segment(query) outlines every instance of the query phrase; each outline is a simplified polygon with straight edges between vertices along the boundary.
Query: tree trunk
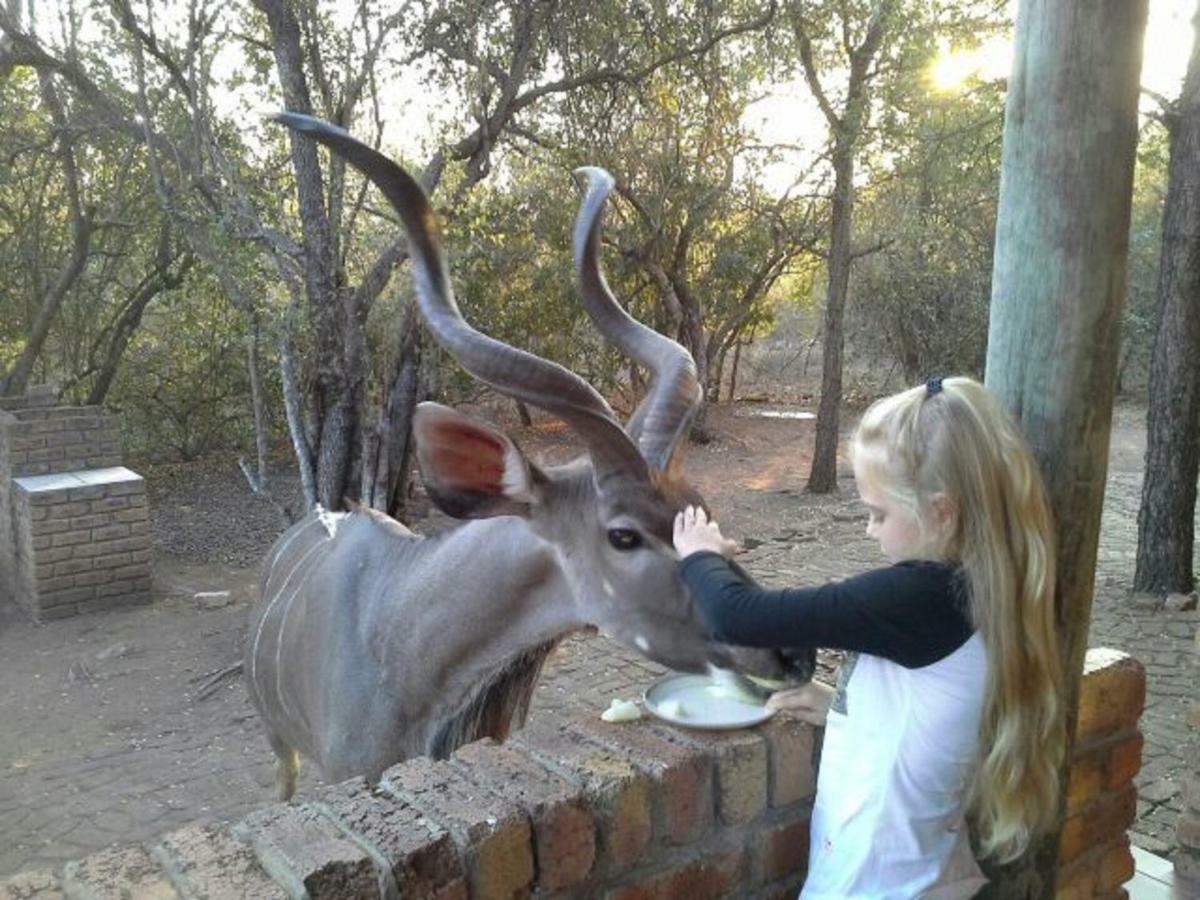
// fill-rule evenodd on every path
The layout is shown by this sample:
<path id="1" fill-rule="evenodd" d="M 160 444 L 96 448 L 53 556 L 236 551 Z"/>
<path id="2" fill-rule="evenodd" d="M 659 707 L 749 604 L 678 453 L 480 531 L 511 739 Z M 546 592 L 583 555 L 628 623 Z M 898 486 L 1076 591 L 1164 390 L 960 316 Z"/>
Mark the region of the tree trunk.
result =
<path id="1" fill-rule="evenodd" d="M 816 493 L 827 493 L 836 489 L 840 405 L 842 390 L 845 303 L 848 290 L 852 254 L 853 178 L 854 167 L 852 149 L 838 146 L 834 152 L 835 186 L 832 201 L 827 298 L 824 316 L 824 334 L 821 390 L 816 426 L 814 454 L 807 489 Z"/>
<path id="2" fill-rule="evenodd" d="M 39 70 L 42 97 L 50 113 L 56 133 L 57 153 L 61 164 L 67 196 L 72 238 L 71 252 L 67 263 L 42 298 L 27 339 L 25 347 L 7 375 L 0 379 L 0 395 L 20 395 L 25 392 L 31 375 L 66 296 L 82 274 L 87 264 L 91 242 L 95 229 L 92 212 L 83 208 L 72 132 L 49 70 Z"/>
<path id="3" fill-rule="evenodd" d="M 254 487 L 256 493 L 268 494 L 268 457 L 266 411 L 266 403 L 262 386 L 261 371 L 261 329 L 258 311 L 254 309 L 249 316 L 247 340 L 247 363 L 251 392 L 252 409 L 254 424 L 257 470 L 257 483 Z"/>
<path id="4" fill-rule="evenodd" d="M 735 400 L 736 386 L 739 372 L 740 360 L 743 342 L 739 340 L 735 344 L 729 384 L 728 399 L 731 402 Z"/>
<path id="5" fill-rule="evenodd" d="M 146 308 L 156 297 L 179 286 L 195 261 L 195 257 L 189 254 L 174 273 L 166 269 L 160 268 L 143 280 L 114 325 L 105 358 L 93 383 L 85 403 L 90 406 L 103 404 L 119 369 L 120 363 L 132 337 L 140 325 Z"/>
<path id="6" fill-rule="evenodd" d="M 1019 7 L 1013 68 L 1007 96 L 986 381 L 1020 421 L 1045 478 L 1056 522 L 1058 619 L 1065 672 L 1068 737 L 1073 732 L 1089 624 L 1126 279 L 1127 249 L 1138 119 L 1139 71 L 1148 0 L 1030 0 Z M 1057 833 L 1038 841 L 1021 860 L 992 872 L 993 882 L 980 896 L 990 900 L 1053 896 L 1059 837 Z"/>
<path id="7" fill-rule="evenodd" d="M 1138 520 L 1138 540 L 1134 590 L 1156 593 L 1189 592 L 1194 588 L 1194 520 L 1200 459 L 1200 306 L 1200 41 L 1194 41 L 1185 83 L 1171 121 L 1168 189 L 1164 211 L 1154 345 L 1150 372 L 1144 481 Z M 1200 28 L 1200 12 L 1193 23 Z"/>
<path id="8" fill-rule="evenodd" d="M 314 449 L 316 495 L 319 502 L 329 509 L 341 509 L 349 487 L 359 488 L 354 475 L 360 464 L 356 454 L 360 423 L 366 346 L 357 317 L 350 308 L 352 292 L 338 283 L 333 232 L 337 224 L 330 221 L 316 142 L 292 131 L 289 135 L 303 235 L 304 283 L 316 343 L 317 445 Z M 312 115 L 313 108 L 305 71 L 300 27 L 291 4 L 283 0 L 255 0 L 255 5 L 266 14 L 281 88 L 287 110 Z"/>

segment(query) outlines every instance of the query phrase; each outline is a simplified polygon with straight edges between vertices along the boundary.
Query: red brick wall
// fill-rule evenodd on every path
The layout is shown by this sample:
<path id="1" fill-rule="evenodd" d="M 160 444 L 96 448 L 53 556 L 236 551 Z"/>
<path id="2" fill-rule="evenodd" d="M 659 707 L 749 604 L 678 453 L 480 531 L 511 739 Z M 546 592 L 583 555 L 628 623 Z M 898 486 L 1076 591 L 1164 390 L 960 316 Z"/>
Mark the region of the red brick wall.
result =
<path id="1" fill-rule="evenodd" d="M 1067 798 L 1067 818 L 1061 838 L 1056 900 L 1113 900 L 1127 896 L 1122 885 L 1134 875 L 1135 868 L 1126 831 L 1135 819 L 1137 794 L 1133 781 L 1140 769 L 1143 740 L 1138 724 L 1145 701 L 1145 672 L 1141 663 L 1124 653 L 1102 648 L 1087 651 Z"/>
<path id="2" fill-rule="evenodd" d="M 193 824 L 147 845 L 106 850 L 54 872 L 26 873 L 0 885 L 0 899 L 63 896 L 310 897 L 402 897 L 414 900 L 534 897 L 601 897 L 616 900 L 795 897 L 804 878 L 818 731 L 781 717 L 752 730 L 723 733 L 689 732 L 649 721 L 610 726 L 589 713 L 537 719 L 503 746 L 487 741 L 468 746 L 446 761 L 416 760 L 391 768 L 374 789 L 358 779 L 320 789 L 290 804 L 269 805 L 233 824 Z M 1125 831 L 1133 815 L 1132 778 L 1141 759 L 1137 723 L 1144 697 L 1144 673 L 1139 663 L 1113 651 L 1092 651 L 1086 674 L 1058 897 L 1063 898 L 1118 898 L 1132 868 Z"/>

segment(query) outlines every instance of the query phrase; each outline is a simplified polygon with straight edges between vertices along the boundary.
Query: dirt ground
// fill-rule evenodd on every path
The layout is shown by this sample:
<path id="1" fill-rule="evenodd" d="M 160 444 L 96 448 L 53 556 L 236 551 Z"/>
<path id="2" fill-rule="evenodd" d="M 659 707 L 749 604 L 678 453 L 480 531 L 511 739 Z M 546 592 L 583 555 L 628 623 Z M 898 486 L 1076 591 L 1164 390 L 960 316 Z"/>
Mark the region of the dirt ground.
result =
<path id="1" fill-rule="evenodd" d="M 196 818 L 235 817 L 272 800 L 272 759 L 240 681 L 231 678 L 206 691 L 210 676 L 237 661 L 243 621 L 255 589 L 255 564 L 284 524 L 274 508 L 249 496 L 234 459 L 216 458 L 188 465 L 145 467 L 155 535 L 155 602 L 145 606 L 34 626 L 9 604 L 0 602 L 0 879 L 24 869 L 50 866 L 118 841 L 143 840 Z M 865 519 L 847 477 L 834 497 L 813 497 L 803 493 L 812 445 L 813 421 L 761 415 L 800 409 L 744 402 L 712 408 L 708 422 L 717 440 L 688 449 L 686 470 L 732 535 L 746 546 L 746 565 L 769 584 L 848 574 L 879 562 L 877 549 L 863 535 Z M 1122 647 L 1147 663 L 1151 694 L 1143 724 L 1148 738 L 1135 843 L 1169 856 L 1178 804 L 1178 775 L 1197 750 L 1183 723 L 1183 710 L 1195 687 L 1191 650 L 1198 614 L 1131 609 L 1124 598 L 1131 578 L 1144 433 L 1142 411 L 1123 407 L 1116 414 L 1091 643 Z M 523 447 L 558 459 L 570 452 L 564 433 L 546 424 L 514 432 Z M 227 590 L 228 598 L 195 596 Z"/>

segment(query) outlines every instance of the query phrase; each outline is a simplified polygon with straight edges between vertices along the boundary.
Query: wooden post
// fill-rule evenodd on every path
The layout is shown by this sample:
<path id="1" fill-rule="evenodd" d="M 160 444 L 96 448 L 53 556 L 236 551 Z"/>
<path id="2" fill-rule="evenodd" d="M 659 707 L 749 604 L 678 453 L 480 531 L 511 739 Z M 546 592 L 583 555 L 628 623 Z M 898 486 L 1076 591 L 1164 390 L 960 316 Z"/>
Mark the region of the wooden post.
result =
<path id="1" fill-rule="evenodd" d="M 1057 523 L 1059 626 L 1064 649 L 1070 730 L 1073 726 L 1089 626 L 1126 280 L 1127 249 L 1138 120 L 1139 78 L 1148 0 L 1023 0 L 1018 13 L 1014 62 L 1008 90 L 985 380 L 1020 420 L 1045 477 Z M 1054 891 L 1057 834 L 1000 874 L 983 896 L 993 898 L 1051 897 Z"/>

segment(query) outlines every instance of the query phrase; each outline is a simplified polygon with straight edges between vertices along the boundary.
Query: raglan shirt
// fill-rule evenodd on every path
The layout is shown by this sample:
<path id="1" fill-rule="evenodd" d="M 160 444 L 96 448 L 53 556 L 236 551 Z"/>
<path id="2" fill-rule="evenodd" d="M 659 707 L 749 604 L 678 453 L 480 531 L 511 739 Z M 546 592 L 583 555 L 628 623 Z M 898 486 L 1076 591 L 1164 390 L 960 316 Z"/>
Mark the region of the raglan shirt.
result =
<path id="1" fill-rule="evenodd" d="M 892 900 L 969 898 L 986 883 L 971 853 L 964 820 L 964 798 L 979 752 L 979 728 L 986 685 L 986 653 L 968 618 L 966 585 L 959 569 L 932 561 L 907 561 L 813 588 L 764 590 L 735 565 L 714 552 L 689 554 L 681 564 L 682 575 L 710 632 L 721 642 L 758 647 L 816 646 L 850 651 L 842 665 L 836 697 L 828 715 L 811 828 L 809 871 L 801 897 L 805 900 L 852 898 Z"/>

